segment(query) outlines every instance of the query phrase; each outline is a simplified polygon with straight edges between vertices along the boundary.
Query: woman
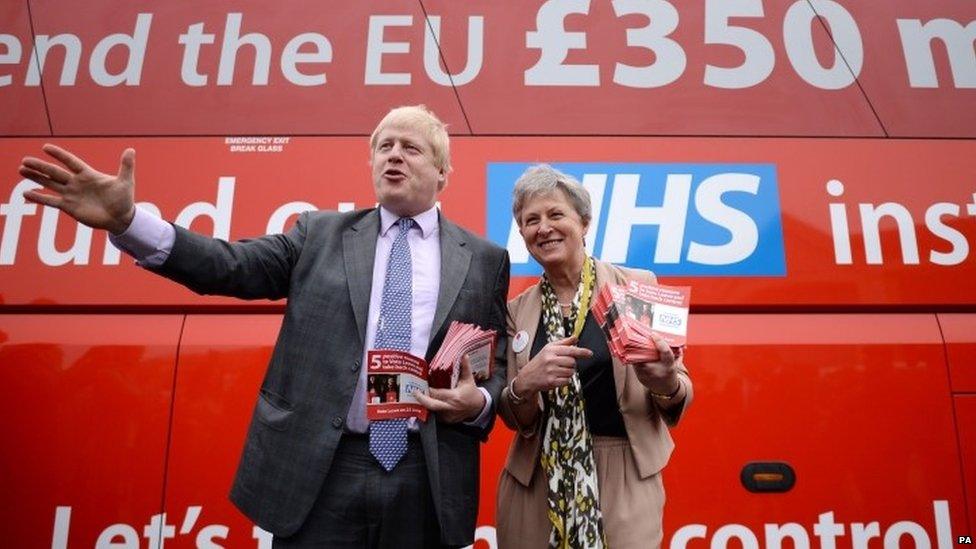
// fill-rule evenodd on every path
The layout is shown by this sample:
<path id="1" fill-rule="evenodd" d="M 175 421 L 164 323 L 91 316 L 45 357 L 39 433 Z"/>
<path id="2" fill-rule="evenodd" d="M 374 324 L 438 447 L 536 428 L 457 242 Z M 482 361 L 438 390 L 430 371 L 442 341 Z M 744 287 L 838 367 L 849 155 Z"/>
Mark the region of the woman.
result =
<path id="1" fill-rule="evenodd" d="M 543 164 L 526 170 L 515 186 L 513 212 L 528 250 L 546 271 L 538 283 L 509 303 L 508 387 L 503 391 L 498 410 L 506 424 L 517 432 L 499 483 L 496 518 L 499 548 L 587 547 L 642 548 L 661 546 L 664 491 L 660 474 L 674 446 L 667 427 L 675 425 L 692 399 L 692 383 L 678 356 L 660 339 L 654 339 L 661 360 L 644 364 L 625 364 L 610 355 L 604 334 L 588 310 L 603 285 L 634 279 L 644 282 L 656 281 L 650 272 L 617 267 L 588 257 L 583 240 L 591 217 L 589 194 L 576 180 Z"/>

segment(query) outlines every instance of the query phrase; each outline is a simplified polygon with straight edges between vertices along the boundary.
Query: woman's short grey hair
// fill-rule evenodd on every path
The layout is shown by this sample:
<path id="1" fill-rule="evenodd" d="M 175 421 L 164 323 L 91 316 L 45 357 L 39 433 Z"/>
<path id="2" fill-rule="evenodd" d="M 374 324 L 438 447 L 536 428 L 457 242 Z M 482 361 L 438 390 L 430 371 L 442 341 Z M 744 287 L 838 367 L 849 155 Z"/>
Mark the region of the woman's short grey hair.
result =
<path id="1" fill-rule="evenodd" d="M 537 196 L 549 194 L 557 190 L 562 191 L 582 220 L 584 225 L 588 225 L 591 219 L 591 203 L 589 193 L 576 178 L 555 169 L 547 164 L 539 164 L 529 167 L 517 180 L 513 193 L 513 214 L 517 224 L 521 227 L 521 212 L 528 200 Z"/>

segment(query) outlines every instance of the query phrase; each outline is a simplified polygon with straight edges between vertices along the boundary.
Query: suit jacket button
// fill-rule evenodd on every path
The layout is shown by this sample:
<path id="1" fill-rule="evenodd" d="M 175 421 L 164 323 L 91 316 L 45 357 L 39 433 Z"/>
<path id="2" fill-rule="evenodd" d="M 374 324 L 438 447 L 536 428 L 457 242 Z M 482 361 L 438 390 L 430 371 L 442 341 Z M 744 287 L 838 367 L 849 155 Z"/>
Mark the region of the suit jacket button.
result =
<path id="1" fill-rule="evenodd" d="M 361 362 L 360 360 L 356 360 L 352 365 L 350 369 L 351 369 L 351 371 L 355 372 L 359 371 Z"/>
<path id="2" fill-rule="evenodd" d="M 336 415 L 333 419 L 332 423 L 334 427 L 338 429 L 342 427 L 344 421 L 342 417 Z"/>

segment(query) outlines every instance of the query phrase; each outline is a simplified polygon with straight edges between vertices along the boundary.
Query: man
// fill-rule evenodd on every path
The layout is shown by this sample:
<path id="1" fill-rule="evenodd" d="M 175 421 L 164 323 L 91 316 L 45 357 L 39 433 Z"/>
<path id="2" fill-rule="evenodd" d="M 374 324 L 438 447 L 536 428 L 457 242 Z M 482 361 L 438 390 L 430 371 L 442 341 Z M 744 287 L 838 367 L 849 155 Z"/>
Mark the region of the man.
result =
<path id="1" fill-rule="evenodd" d="M 479 440 L 485 439 L 493 423 L 493 408 L 505 383 L 505 306 L 509 277 L 508 253 L 442 218 L 434 205 L 450 171 L 449 142 L 444 125 L 424 106 L 394 108 L 378 125 L 370 140 L 372 177 L 380 208 L 343 213 L 321 212 L 303 214 L 289 233 L 232 243 L 201 236 L 160 220 L 134 207 L 134 149 L 124 151 L 118 175 L 99 173 L 69 152 L 50 144 L 43 149 L 62 165 L 25 157 L 19 172 L 50 192 L 28 191 L 24 196 L 34 202 L 58 208 L 82 223 L 112 232 L 114 241 L 147 268 L 201 293 L 288 300 L 284 320 L 255 408 L 231 495 L 232 501 L 257 524 L 275 534 L 275 547 L 411 547 L 462 546 L 472 543 L 478 502 Z M 478 386 L 466 368 L 457 387 L 417 398 L 434 413 L 426 420 L 366 421 L 366 352 L 373 348 L 395 348 L 432 359 L 453 319 L 480 325 L 500 333 L 493 375 Z"/>

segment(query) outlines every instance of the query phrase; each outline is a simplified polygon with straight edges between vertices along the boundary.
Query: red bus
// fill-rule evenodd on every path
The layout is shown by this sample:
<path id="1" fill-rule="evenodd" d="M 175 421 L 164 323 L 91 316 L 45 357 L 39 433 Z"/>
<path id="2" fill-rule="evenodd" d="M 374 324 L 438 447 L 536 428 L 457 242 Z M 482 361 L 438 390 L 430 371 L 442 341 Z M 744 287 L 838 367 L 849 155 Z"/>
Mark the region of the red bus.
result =
<path id="1" fill-rule="evenodd" d="M 161 5 L 94 0 L 78 7 L 23 1 L 0 7 L 0 370 L 7 396 L 0 403 L 4 547 L 270 547 L 270 535 L 249 523 L 226 499 L 246 426 L 281 319 L 282 303 L 202 297 L 143 271 L 106 241 L 55 210 L 25 203 L 16 165 L 47 141 L 65 145 L 104 170 L 114 169 L 125 146 L 138 149 L 138 201 L 166 219 L 217 238 L 234 239 L 282 231 L 304 210 L 369 208 L 375 201 L 365 168 L 372 125 L 393 105 L 425 103 L 451 125 L 454 172 L 440 201 L 445 215 L 509 248 L 513 266 L 512 296 L 535 281 L 537 269 L 512 235 L 509 203 L 513 172 L 542 161 L 578 176 L 592 193 L 596 213 L 587 246 L 597 258 L 655 270 L 665 283 L 694 287 L 686 362 L 695 381 L 696 401 L 674 434 L 678 447 L 666 472 L 665 543 L 672 548 L 778 547 L 947 548 L 976 535 L 976 119 L 976 5 L 960 0 L 869 4 L 847 0 L 710 0 L 692 5 L 666 0 L 488 2 L 242 2 Z M 483 450 L 477 549 L 494 548 L 494 488 L 513 434 L 499 423 Z"/>

